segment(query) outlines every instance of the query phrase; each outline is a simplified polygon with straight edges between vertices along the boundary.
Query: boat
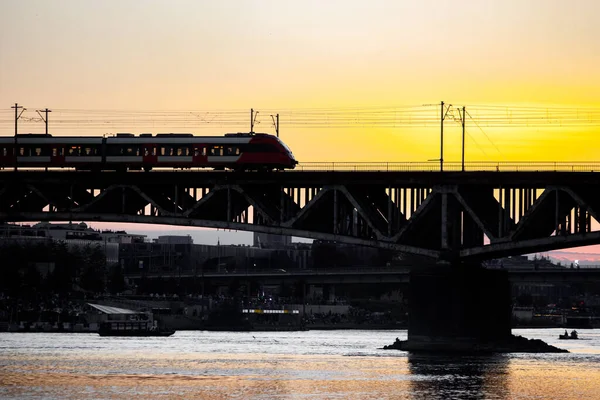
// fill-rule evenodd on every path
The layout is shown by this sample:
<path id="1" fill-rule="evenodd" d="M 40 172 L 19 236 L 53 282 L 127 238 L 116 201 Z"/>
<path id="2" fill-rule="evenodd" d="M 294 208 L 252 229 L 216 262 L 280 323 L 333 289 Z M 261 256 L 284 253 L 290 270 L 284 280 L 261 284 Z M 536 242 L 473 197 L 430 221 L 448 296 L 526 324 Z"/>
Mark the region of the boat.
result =
<path id="1" fill-rule="evenodd" d="M 167 337 L 174 334 L 175 330 L 160 329 L 158 326 L 150 321 L 133 321 L 108 321 L 101 324 L 98 331 L 100 336 L 140 337 Z"/>
<path id="2" fill-rule="evenodd" d="M 572 331 L 571 334 L 568 334 L 565 330 L 565 333 L 559 335 L 559 339 L 566 340 L 574 340 L 578 339 L 578 335 L 576 331 Z"/>

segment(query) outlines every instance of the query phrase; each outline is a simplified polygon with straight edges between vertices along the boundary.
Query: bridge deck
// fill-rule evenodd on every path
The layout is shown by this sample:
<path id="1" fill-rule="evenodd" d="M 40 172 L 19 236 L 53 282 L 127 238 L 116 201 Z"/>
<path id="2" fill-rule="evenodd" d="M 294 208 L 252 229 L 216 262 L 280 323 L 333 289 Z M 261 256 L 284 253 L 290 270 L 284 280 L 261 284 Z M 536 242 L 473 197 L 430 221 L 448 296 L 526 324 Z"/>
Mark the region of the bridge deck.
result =
<path id="1" fill-rule="evenodd" d="M 67 170 L 20 170 L 16 172 L 9 169 L 0 170 L 0 181 L 56 182 L 73 181 L 77 182 L 92 179 L 97 183 L 111 183 L 133 184 L 186 182 L 223 182 L 243 184 L 283 184 L 300 187 L 333 184 L 383 184 L 429 186 L 437 184 L 459 184 L 463 185 L 476 184 L 533 187 L 543 188 L 549 185 L 572 184 L 594 185 L 600 183 L 600 164 L 596 172 L 534 171 L 474 171 L 470 172 L 408 171 L 297 171 L 253 172 L 218 171 L 206 170 L 166 170 L 115 172 L 111 171 L 95 172 Z"/>
<path id="2" fill-rule="evenodd" d="M 167 224 L 253 231 L 303 237 L 376 247 L 452 261 L 471 258 L 485 259 L 600 243 L 600 194 L 596 189 L 600 183 L 600 172 L 532 171 L 339 171 L 299 171 L 243 172 L 198 170 L 166 170 L 118 172 L 91 172 L 64 170 L 2 170 L 0 174 L 0 221 L 66 221 L 71 220 Z"/>

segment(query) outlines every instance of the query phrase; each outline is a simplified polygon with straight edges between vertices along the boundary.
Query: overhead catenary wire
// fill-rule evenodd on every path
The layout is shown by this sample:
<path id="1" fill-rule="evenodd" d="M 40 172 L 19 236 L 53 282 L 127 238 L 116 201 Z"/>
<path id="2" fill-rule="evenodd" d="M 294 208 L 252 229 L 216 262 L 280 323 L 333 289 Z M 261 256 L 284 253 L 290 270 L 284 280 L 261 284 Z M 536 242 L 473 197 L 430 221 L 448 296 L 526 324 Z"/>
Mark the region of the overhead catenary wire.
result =
<path id="1" fill-rule="evenodd" d="M 465 131 L 466 136 L 470 138 L 479 150 L 483 153 L 485 157 L 489 159 L 489 157 L 487 153 L 484 149 L 469 132 L 470 131 L 466 130 Z"/>
<path id="2" fill-rule="evenodd" d="M 494 143 L 483 129 L 479 125 L 475 119 L 473 119 L 473 118 L 467 110 L 466 113 L 469 116 L 476 126 L 488 140 L 496 150 L 500 155 L 501 153 L 499 149 Z"/>
<path id="3" fill-rule="evenodd" d="M 247 110 L 229 109 L 199 110 L 174 110 L 60 109 L 53 108 L 52 126 L 61 129 L 106 128 L 125 131 L 137 128 L 176 129 L 202 129 L 216 126 L 226 128 L 247 128 Z M 271 114 L 279 114 L 289 128 L 385 128 L 430 127 L 439 125 L 439 116 L 435 107 L 422 105 L 416 106 L 404 106 L 304 108 L 279 110 L 271 109 L 261 109 L 262 118 L 267 117 Z M 600 127 L 600 109 L 596 108 L 507 106 L 474 105 L 468 106 L 469 116 L 479 128 L 538 127 L 558 128 L 563 127 Z M 0 110 L 0 131 L 9 129 L 14 120 L 8 110 Z M 24 126 L 32 126 L 43 121 L 38 116 L 24 114 L 21 121 Z M 261 115 L 255 120 L 258 125 L 261 121 Z"/>

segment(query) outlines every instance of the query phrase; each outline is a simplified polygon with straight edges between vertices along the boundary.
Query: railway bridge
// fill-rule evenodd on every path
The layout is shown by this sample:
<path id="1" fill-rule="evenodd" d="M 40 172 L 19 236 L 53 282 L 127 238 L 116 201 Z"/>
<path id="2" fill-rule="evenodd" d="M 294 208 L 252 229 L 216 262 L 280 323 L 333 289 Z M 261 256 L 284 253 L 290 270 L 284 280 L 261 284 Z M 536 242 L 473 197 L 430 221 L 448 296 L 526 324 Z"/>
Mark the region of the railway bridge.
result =
<path id="1" fill-rule="evenodd" d="M 165 170 L 118 172 L 89 172 L 69 170 L 0 170 L 0 221 L 104 221 L 178 225 L 253 231 L 297 236 L 384 248 L 439 260 L 437 268 L 411 272 L 409 295 L 411 307 L 408 337 L 404 350 L 453 350 L 458 342 L 471 349 L 494 340 L 504 342 L 510 335 L 510 290 L 508 272 L 475 268 L 484 259 L 600 243 L 598 221 L 600 217 L 600 163 L 473 163 L 465 165 L 446 163 L 444 172 L 435 170 L 437 164 L 385 163 L 367 164 L 315 163 L 301 165 L 293 171 L 250 172 L 183 170 Z"/>
<path id="2" fill-rule="evenodd" d="M 0 221 L 94 221 L 144 223 L 230 229 L 289 235 L 353 244 L 379 247 L 449 261 L 478 260 L 600 243 L 600 195 L 597 191 L 600 181 L 600 163 L 467 163 L 464 172 L 459 164 L 446 163 L 444 172 L 435 171 L 435 163 L 308 163 L 292 171 L 264 172 L 246 172 L 191 170 L 167 170 L 116 172 L 89 172 L 70 170 L 0 170 Z"/>

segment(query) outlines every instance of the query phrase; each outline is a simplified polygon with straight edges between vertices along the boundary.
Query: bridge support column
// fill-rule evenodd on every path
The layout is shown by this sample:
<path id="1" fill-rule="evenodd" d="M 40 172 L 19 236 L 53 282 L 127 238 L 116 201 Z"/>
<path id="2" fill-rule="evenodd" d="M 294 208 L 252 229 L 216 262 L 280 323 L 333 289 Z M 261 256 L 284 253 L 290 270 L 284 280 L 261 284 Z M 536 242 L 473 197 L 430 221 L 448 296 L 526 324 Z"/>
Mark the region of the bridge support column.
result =
<path id="1" fill-rule="evenodd" d="M 507 271 L 497 270 L 487 270 L 480 267 L 455 264 L 451 266 L 440 265 L 410 272 L 409 301 L 410 308 L 409 319 L 408 340 L 402 343 L 402 350 L 415 351 L 464 351 L 475 350 L 482 344 L 488 345 L 508 339 L 511 335 L 511 317 L 510 289 Z"/>

